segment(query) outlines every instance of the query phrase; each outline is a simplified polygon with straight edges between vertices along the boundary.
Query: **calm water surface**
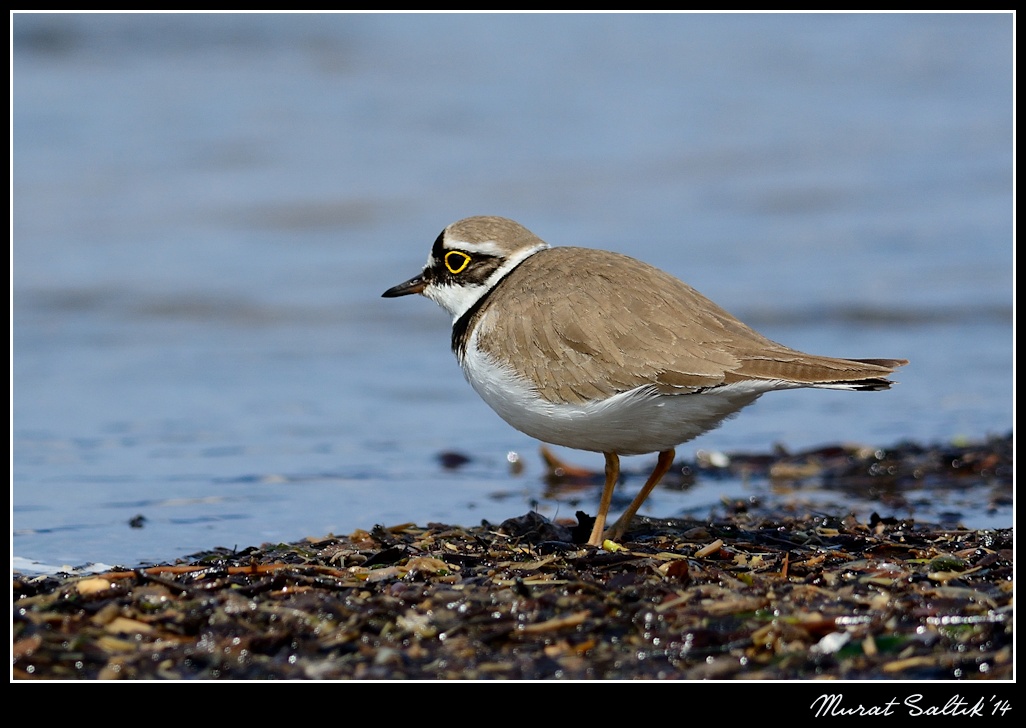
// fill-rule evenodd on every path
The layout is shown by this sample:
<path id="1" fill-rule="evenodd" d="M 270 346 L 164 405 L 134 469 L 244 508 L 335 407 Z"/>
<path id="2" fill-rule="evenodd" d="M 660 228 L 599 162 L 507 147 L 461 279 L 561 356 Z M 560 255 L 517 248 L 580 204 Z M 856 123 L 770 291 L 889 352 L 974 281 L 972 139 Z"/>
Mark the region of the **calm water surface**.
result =
<path id="1" fill-rule="evenodd" d="M 797 449 L 841 441 L 883 446 L 908 439 L 931 443 L 1005 433 L 1013 427 L 1012 18 L 1008 14 L 726 15 L 44 15 L 14 15 L 12 525 L 13 566 L 26 569 L 165 561 L 217 546 L 242 547 L 404 522 L 501 520 L 535 507 L 550 517 L 596 507 L 598 487 L 558 498 L 546 492 L 536 443 L 501 422 L 470 390 L 448 350 L 448 316 L 424 298 L 382 300 L 379 293 L 418 271 L 442 226 L 470 214 L 503 214 L 519 220 L 554 245 L 580 244 L 623 251 L 673 272 L 772 338 L 816 353 L 912 359 L 887 393 L 800 392 L 771 394 L 730 422 L 677 451 Z M 758 485 L 712 481 L 682 493 L 660 488 L 646 507 L 652 515 L 709 514 L 724 496 L 743 496 Z M 1011 526 L 1012 508 L 984 513 L 985 499 L 968 494 L 954 506 L 970 526 Z M 447 471 L 438 456 L 451 450 L 471 456 L 468 465 Z M 573 463 L 601 468 L 601 455 L 560 450 Z M 651 466 L 653 457 L 626 459 L 632 475 Z"/>

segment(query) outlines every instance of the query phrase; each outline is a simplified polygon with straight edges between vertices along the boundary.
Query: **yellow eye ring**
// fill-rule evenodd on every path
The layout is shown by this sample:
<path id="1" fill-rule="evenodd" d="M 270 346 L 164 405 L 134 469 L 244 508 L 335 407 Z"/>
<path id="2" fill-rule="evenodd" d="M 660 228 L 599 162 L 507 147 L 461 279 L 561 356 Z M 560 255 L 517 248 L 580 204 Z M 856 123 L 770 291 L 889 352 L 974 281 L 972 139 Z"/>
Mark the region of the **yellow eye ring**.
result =
<path id="1" fill-rule="evenodd" d="M 471 260 L 471 257 L 465 253 L 460 251 L 448 251 L 444 257 L 444 261 L 447 268 L 452 274 L 459 274 L 466 268 Z M 455 256 L 461 256 L 455 262 L 451 259 Z"/>

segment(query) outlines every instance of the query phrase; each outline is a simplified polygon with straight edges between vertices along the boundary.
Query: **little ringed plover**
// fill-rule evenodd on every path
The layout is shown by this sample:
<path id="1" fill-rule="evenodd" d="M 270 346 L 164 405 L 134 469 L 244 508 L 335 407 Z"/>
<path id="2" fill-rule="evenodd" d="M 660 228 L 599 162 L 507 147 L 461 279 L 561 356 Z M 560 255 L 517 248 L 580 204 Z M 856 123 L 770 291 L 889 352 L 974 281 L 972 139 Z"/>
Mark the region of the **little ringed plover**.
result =
<path id="1" fill-rule="evenodd" d="M 621 538 L 638 509 L 671 466 L 676 447 L 713 428 L 768 391 L 806 387 L 866 391 L 889 389 L 887 376 L 906 359 L 844 359 L 805 354 L 765 338 L 680 280 L 654 267 L 621 254 L 580 247 L 552 247 L 515 221 L 495 216 L 475 216 L 455 222 L 441 231 L 420 274 L 383 292 L 384 298 L 419 293 L 433 300 L 453 316 L 451 346 L 472 388 L 511 426 L 545 443 L 604 453 L 606 479 L 590 544 Z M 621 517 L 606 532 L 605 522 L 619 473 L 619 456 L 659 452 L 653 473 Z"/>

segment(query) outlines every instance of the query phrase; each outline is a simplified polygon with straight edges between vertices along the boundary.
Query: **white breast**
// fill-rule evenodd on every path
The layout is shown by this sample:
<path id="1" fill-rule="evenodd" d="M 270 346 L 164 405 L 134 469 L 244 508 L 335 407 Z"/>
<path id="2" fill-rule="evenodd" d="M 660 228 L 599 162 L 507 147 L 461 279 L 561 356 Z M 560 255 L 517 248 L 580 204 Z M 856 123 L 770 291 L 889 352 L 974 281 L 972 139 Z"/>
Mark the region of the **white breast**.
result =
<path id="1" fill-rule="evenodd" d="M 782 382 L 750 382 L 725 386 L 695 394 L 663 395 L 646 386 L 615 395 L 609 399 L 581 404 L 552 403 L 543 399 L 528 381 L 484 354 L 478 347 L 475 333 L 470 338 L 462 364 L 466 377 L 477 393 L 510 425 L 530 436 L 547 443 L 583 450 L 631 455 L 663 451 L 688 441 L 713 428 L 767 391 L 781 388 Z"/>

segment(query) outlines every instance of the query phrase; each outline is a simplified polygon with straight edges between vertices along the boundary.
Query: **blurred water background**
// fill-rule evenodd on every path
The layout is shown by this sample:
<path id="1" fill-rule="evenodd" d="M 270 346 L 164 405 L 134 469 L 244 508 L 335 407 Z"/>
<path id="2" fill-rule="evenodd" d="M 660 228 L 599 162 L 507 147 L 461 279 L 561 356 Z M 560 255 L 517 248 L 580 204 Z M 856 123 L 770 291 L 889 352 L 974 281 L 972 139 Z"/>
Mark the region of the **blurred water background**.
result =
<path id="1" fill-rule="evenodd" d="M 621 251 L 667 269 L 775 340 L 819 354 L 911 359 L 886 393 L 797 392 L 769 394 L 736 419 L 677 450 L 760 451 L 853 441 L 875 446 L 1003 435 L 1013 427 L 1013 17 L 1009 14 L 13 14 L 12 219 L 12 560 L 16 569 L 161 562 L 217 546 L 244 547 L 399 523 L 500 521 L 535 507 L 549 517 L 596 509 L 599 486 L 559 499 L 546 491 L 537 443 L 506 426 L 468 387 L 449 350 L 449 319 L 434 303 L 418 297 L 384 301 L 380 292 L 419 271 L 440 228 L 468 214 L 500 214 L 515 218 L 554 245 L 584 245 Z M 706 512 L 751 484 L 712 482 L 684 492 L 656 491 L 644 512 L 662 516 Z M 962 513 L 970 527 L 1010 526 L 1013 510 L 973 511 Z M 557 450 L 567 461 L 601 469 L 601 455 Z M 470 457 L 460 469 L 443 467 L 447 451 Z M 650 469 L 655 457 L 625 459 L 627 469 Z"/>

